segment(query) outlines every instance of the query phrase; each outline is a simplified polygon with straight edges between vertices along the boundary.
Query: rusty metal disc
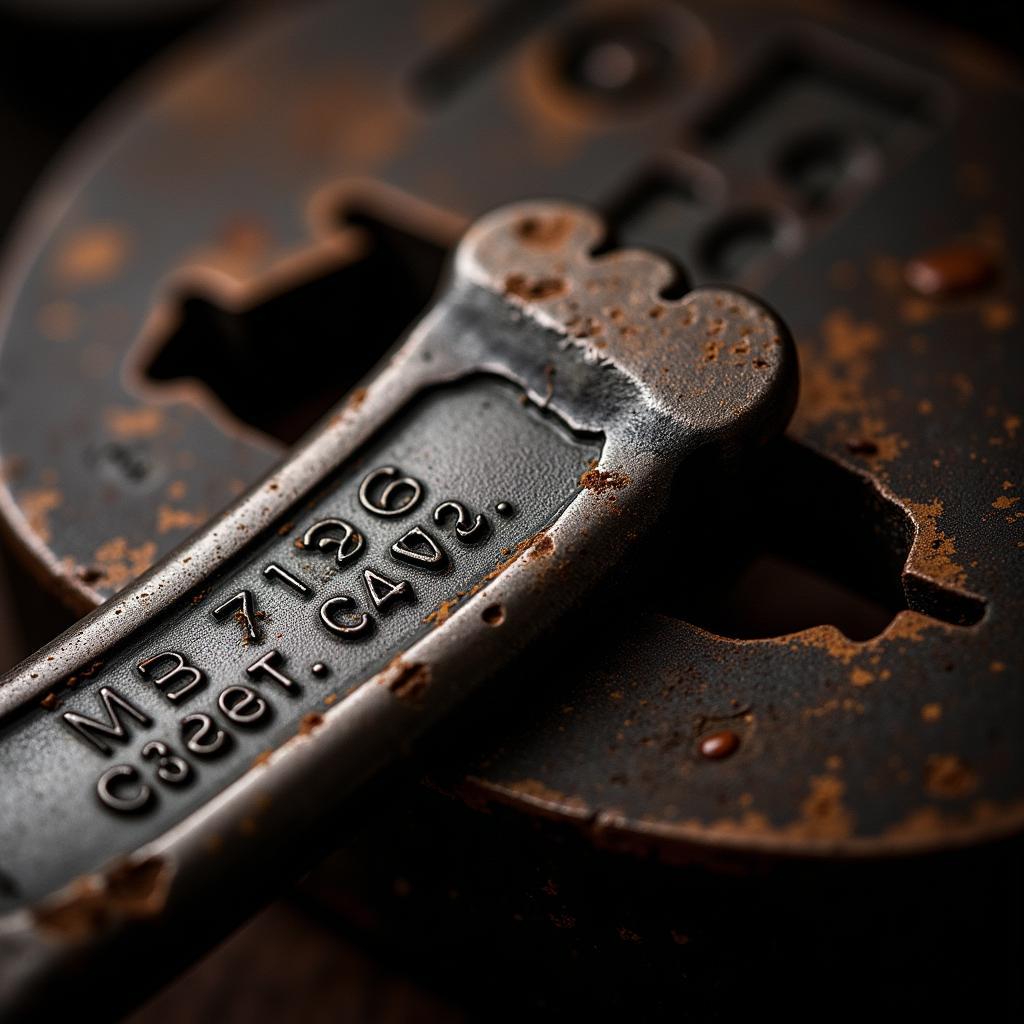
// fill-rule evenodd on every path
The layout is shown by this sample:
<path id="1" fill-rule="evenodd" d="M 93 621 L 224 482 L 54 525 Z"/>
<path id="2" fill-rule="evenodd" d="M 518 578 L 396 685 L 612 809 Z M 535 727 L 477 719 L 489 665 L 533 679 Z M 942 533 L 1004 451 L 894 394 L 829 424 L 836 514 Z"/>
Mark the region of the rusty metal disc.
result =
<path id="1" fill-rule="evenodd" d="M 1020 620 L 1022 539 L 1021 236 L 1011 200 L 1024 169 L 1003 128 L 1020 119 L 1022 89 L 997 62 L 950 41 L 859 19 L 854 5 L 822 8 L 651 3 L 481 6 L 455 17 L 446 4 L 316 5 L 264 15 L 171 59 L 85 135 L 39 194 L 7 262 L 1 366 L 2 519 L 41 574 L 82 611 L 118 590 L 237 495 L 384 353 L 429 298 L 452 242 L 471 216 L 524 195 L 563 195 L 603 209 L 621 240 L 659 248 L 678 260 L 692 283 L 731 282 L 754 290 L 779 310 L 798 340 L 803 392 L 787 442 L 746 473 L 741 490 L 678 495 L 674 517 L 627 577 L 507 681 L 508 705 L 439 774 L 474 806 L 494 802 L 578 826 L 596 840 L 667 853 L 884 854 L 944 847 L 1016 832 L 1024 819 Z M 706 359 L 733 357 L 709 337 Z"/>

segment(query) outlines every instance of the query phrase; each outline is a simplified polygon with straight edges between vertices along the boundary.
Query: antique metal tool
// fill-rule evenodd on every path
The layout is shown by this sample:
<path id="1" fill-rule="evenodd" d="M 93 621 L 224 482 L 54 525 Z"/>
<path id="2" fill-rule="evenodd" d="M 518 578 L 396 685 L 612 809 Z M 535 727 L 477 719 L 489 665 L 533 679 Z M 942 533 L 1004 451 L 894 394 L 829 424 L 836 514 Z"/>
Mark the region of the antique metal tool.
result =
<path id="1" fill-rule="evenodd" d="M 723 993 L 756 1001 L 786 978 L 785 999 L 814 987 L 942 1010 L 1000 990 L 1010 965 L 1024 811 L 1021 483 L 1023 232 L 1013 200 L 1024 165 L 1006 127 L 1018 123 L 1024 96 L 1017 71 L 959 38 L 846 3 L 722 1 L 391 3 L 284 5 L 186 47 L 80 139 L 37 198 L 7 259 L 0 331 L 0 522 L 41 583 L 82 614 L 114 595 L 261 479 L 303 433 L 366 373 L 427 304 L 458 237 L 482 213 L 525 195 L 562 195 L 599 211 L 618 244 L 667 251 L 695 284 L 747 288 L 781 312 L 801 352 L 802 394 L 786 436 L 730 486 L 676 492 L 617 587 L 598 593 L 550 639 L 533 643 L 454 741 L 433 752 L 424 785 L 397 788 L 371 823 L 290 894 L 316 919 L 350 930 L 462 997 L 474 986 L 486 1006 L 500 987 L 531 1007 L 565 993 L 598 1006 L 713 1015 Z M 412 473 L 429 493 L 411 513 L 449 556 L 478 552 L 432 522 L 433 502 L 450 496 L 498 531 L 519 522 Z M 333 544 L 352 540 L 322 526 L 309 542 Z M 280 578 L 265 585 L 275 600 L 299 594 Z M 225 607 L 220 636 L 237 627 L 238 603 Z M 277 984 L 297 995 L 284 953 Z"/>
<path id="2" fill-rule="evenodd" d="M 734 460 L 781 431 L 796 400 L 795 355 L 785 327 L 765 306 L 735 291 L 703 287 L 666 300 L 674 275 L 668 263 L 648 253 L 628 250 L 592 255 L 604 235 L 598 219 L 575 206 L 525 202 L 482 218 L 458 247 L 450 286 L 387 364 L 263 481 L 199 534 L 0 683 L 4 717 L 1 861 L 8 912 L 2 923 L 0 992 L 7 1012 L 60 1005 L 132 978 L 142 980 L 169 931 L 195 946 L 216 936 L 237 905 L 228 888 L 259 898 L 252 882 L 266 872 L 291 874 L 299 853 L 360 785 L 403 752 L 423 730 L 582 597 L 660 517 L 673 487 L 692 489 L 685 470 L 699 451 Z"/>

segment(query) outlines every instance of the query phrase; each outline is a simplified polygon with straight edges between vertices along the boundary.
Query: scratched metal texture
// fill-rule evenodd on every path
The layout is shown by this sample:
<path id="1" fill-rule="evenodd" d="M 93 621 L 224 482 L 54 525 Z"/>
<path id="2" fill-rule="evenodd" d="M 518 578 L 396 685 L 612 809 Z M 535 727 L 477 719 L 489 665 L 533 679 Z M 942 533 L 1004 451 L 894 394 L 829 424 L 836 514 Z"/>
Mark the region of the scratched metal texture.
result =
<path id="1" fill-rule="evenodd" d="M 1021 442 L 1020 233 L 1009 201 L 1024 170 L 1020 148 L 1001 145 L 1005 125 L 1019 121 L 1021 88 L 999 64 L 953 41 L 858 20 L 856 9 L 709 5 L 631 4 L 632 17 L 653 17 L 674 55 L 669 86 L 644 103 L 612 105 L 561 84 L 552 48 L 594 5 L 570 5 L 527 21 L 435 102 L 415 102 L 408 79 L 467 32 L 466 23 L 417 4 L 393 3 L 385 19 L 363 9 L 316 5 L 270 16 L 191 51 L 192 65 L 168 66 L 78 147 L 42 193 L 7 266 L 8 315 L 0 357 L 4 518 L 19 544 L 83 609 L 120 588 L 270 466 L 281 451 L 267 437 L 232 426 L 195 388 L 141 386 L 139 364 L 181 321 L 181 294 L 201 294 L 230 312 L 352 261 L 359 241 L 343 224 L 347 210 L 385 210 L 441 248 L 479 211 L 525 194 L 562 194 L 606 209 L 621 238 L 671 251 L 695 283 L 726 280 L 754 289 L 783 314 L 799 344 L 804 388 L 789 437 L 797 450 L 817 452 L 858 491 L 876 548 L 887 553 L 902 609 L 881 636 L 855 643 L 827 625 L 780 637 L 734 640 L 695 626 L 672 603 L 702 553 L 730 551 L 737 533 L 769 520 L 756 486 L 725 511 L 689 494 L 636 586 L 588 610 L 575 643 L 539 653 L 529 675 L 545 681 L 444 772 L 475 807 L 492 800 L 578 824 L 595 837 L 674 852 L 752 850 L 792 853 L 882 853 L 952 845 L 1018 830 L 1024 808 L 1021 672 Z M 999 265 L 992 284 L 950 300 L 912 294 L 901 268 L 925 249 L 970 239 Z M 787 146 L 834 129 L 864 149 L 856 171 L 824 205 L 779 172 Z M 739 268 L 722 255 L 721 236 L 753 212 L 773 222 L 773 244 Z M 815 518 L 847 525 L 826 484 L 809 477 L 802 498 Z M 339 350 L 307 372 L 344 374 L 345 326 L 359 291 L 338 296 Z M 740 737 L 738 751 L 723 761 L 698 756 L 701 737 L 726 728 Z M 280 359 L 303 361 L 290 337 Z"/>
<path id="2" fill-rule="evenodd" d="M 698 288 L 669 299 L 673 270 L 665 260 L 637 249 L 594 253 L 607 234 L 600 217 L 577 206 L 551 200 L 517 203 L 480 218 L 459 243 L 444 293 L 375 374 L 238 502 L 124 590 L 0 680 L 13 842 L 3 888 L 36 894 L 66 880 L 54 893 L 14 909 L 3 918 L 0 997 L 7 1013 L 27 1018 L 69 1005 L 76 991 L 93 1001 L 128 973 L 122 999 L 137 995 L 236 921 L 240 906 L 266 899 L 266 887 L 252 884 L 279 862 L 296 871 L 366 782 L 406 754 L 433 724 L 595 588 L 665 513 L 674 486 L 696 487 L 702 458 L 714 465 L 751 457 L 784 429 L 796 402 L 796 352 L 784 324 L 756 300 L 728 289 Z M 323 654 L 347 689 L 297 721 L 298 704 L 267 722 L 270 748 L 247 764 L 236 757 L 200 771 L 187 800 L 153 800 L 137 766 L 122 763 L 109 770 L 129 785 L 114 789 L 100 776 L 90 822 L 79 828 L 87 752 L 54 739 L 98 730 L 60 705 L 97 708 L 85 695 L 112 694 L 117 682 L 151 712 L 130 708 L 135 723 L 106 728 L 100 747 L 135 746 L 134 730 L 173 729 L 173 715 L 156 698 L 191 707 L 204 689 L 200 667 L 224 680 L 249 678 L 297 689 L 276 667 L 320 655 L 325 631 L 361 643 L 345 657 Z M 516 522 L 478 539 L 481 553 L 411 585 L 370 576 L 384 570 L 364 511 L 389 521 L 414 516 L 426 488 L 466 487 L 479 486 L 474 507 L 489 507 L 481 492 L 523 492 L 494 502 L 495 516 Z M 355 588 L 350 571 L 330 580 L 319 620 L 284 611 L 259 583 L 259 563 L 281 576 L 280 561 L 297 571 L 279 582 L 316 593 L 307 559 L 322 525 L 343 526 L 335 517 L 290 539 L 297 515 L 345 512 L 363 539 L 366 606 L 395 621 L 372 631 L 357 601 L 333 587 Z M 183 786 L 184 762 L 144 736 L 140 759 L 156 759 L 154 788 Z M 318 491 L 340 465 L 349 485 L 384 456 L 398 456 L 431 483 L 412 482 L 391 465 L 369 471 L 353 494 Z M 152 960 L 163 934 L 185 929 L 197 904 L 206 902 L 204 927 L 190 931 L 174 959 Z M 479 380 L 463 394 L 437 392 L 407 413 L 409 403 L 431 389 L 483 375 L 500 376 L 520 389 L 515 397 Z M 255 693 L 237 690 L 218 697 L 219 712 L 238 725 L 238 704 L 261 707 Z M 139 813 L 139 827 L 97 826 L 96 813 Z M 387 549 L 397 562 L 419 559 L 405 530 Z M 582 439 L 552 446 L 548 416 Z M 441 499 L 432 516 L 440 527 L 450 500 Z M 401 591 L 418 605 L 391 610 Z M 167 656 L 177 663 L 169 675 L 158 675 Z M 128 683 L 134 668 L 153 684 Z M 53 986 L 55 975 L 83 986 Z M 348 619 L 327 612 L 340 601 Z M 239 891 L 222 900 L 225 884 Z"/>
<path id="3" fill-rule="evenodd" d="M 7 783 L 0 798 L 0 817 L 5 823 L 0 851 L 4 874 L 17 881 L 18 902 L 34 902 L 66 883 L 69 867 L 86 874 L 161 835 L 297 732 L 304 715 L 317 715 L 352 691 L 372 667 L 379 669 L 429 626 L 423 616 L 486 575 L 503 556 L 545 527 L 578 489 L 577 481 L 601 446 L 580 442 L 521 403 L 512 387 L 483 379 L 427 394 L 378 440 L 294 517 L 274 524 L 263 542 L 161 618 L 156 627 L 118 646 L 93 673 L 46 707 L 35 707 L 0 733 L 0 760 Z M 96 693 L 100 682 L 111 687 L 153 720 L 146 729 L 122 715 L 139 740 L 158 739 L 195 763 L 188 784 L 154 788 L 151 813 L 114 817 L 95 800 L 95 780 L 111 765 L 134 757 L 110 740 L 105 755 L 59 721 L 66 712 L 104 717 Z M 195 757 L 184 748 L 178 721 L 186 714 L 204 712 L 221 718 L 216 697 L 226 684 L 250 686 L 270 707 L 258 723 L 228 726 L 228 747 L 219 757 Z M 415 508 L 398 518 L 374 517 L 356 498 L 360 480 L 377 466 L 414 467 L 425 491 Z M 169 702 L 135 666 L 162 651 L 175 651 L 203 672 L 203 680 L 179 704 Z M 333 548 L 324 552 L 295 545 L 313 522 L 337 516 L 354 525 L 365 544 L 353 564 L 338 565 Z M 373 614 L 376 624 L 368 636 L 344 643 L 321 626 L 317 611 L 325 598 L 341 593 L 355 594 L 358 607 Z M 452 497 L 484 512 L 491 526 L 484 541 L 468 546 L 432 522 L 430 511 Z M 417 524 L 423 526 L 446 553 L 446 565 L 438 572 L 401 563 L 390 555 L 389 546 Z M 394 600 L 378 613 L 366 595 L 360 576 L 367 566 L 392 581 L 406 580 L 412 597 Z M 210 612 L 245 588 L 249 592 L 257 639 L 230 615 L 219 624 Z M 277 651 L 276 667 L 297 685 L 291 693 L 262 672 L 250 679 L 238 669 L 270 651 Z M 304 596 L 280 579 L 269 580 L 261 574 L 265 565 L 277 564 L 309 588 Z M 500 500 L 511 500 L 516 515 L 505 519 L 492 511 Z M 173 660 L 153 667 L 157 674 L 174 666 Z M 501 451 L 506 458 L 480 458 L 483 453 Z M 314 663 L 327 667 L 321 676 L 311 672 Z M 65 840 L 71 826 L 75 843 Z"/>

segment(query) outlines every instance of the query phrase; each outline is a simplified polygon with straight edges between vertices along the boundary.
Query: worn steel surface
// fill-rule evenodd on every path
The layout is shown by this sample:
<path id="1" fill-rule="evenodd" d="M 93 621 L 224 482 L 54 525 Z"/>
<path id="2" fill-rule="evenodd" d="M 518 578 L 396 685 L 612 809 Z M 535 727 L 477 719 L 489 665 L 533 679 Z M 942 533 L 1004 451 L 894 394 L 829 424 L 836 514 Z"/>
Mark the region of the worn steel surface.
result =
<path id="1" fill-rule="evenodd" d="M 674 276 L 666 261 L 637 250 L 591 255 L 605 234 L 596 217 L 572 205 L 521 203 L 484 217 L 459 245 L 448 290 L 383 368 L 287 459 L 223 516 L 0 683 L 4 899 L 13 909 L 0 924 L 0 997 L 7 1013 L 64 1005 L 71 990 L 52 984 L 58 972 L 96 997 L 129 973 L 139 988 L 164 929 L 180 928 L 204 902 L 209 922 L 188 935 L 192 948 L 219 937 L 222 889 L 270 868 L 293 874 L 310 843 L 344 809 L 343 798 L 403 752 L 432 723 L 594 587 L 665 511 L 672 486 L 691 488 L 701 480 L 687 465 L 755 451 L 784 428 L 796 399 L 796 357 L 786 329 L 765 307 L 735 291 L 700 287 L 673 301 L 662 296 Z M 709 340 L 731 352 L 728 359 L 708 359 Z"/>
<path id="2" fill-rule="evenodd" d="M 806 372 L 789 444 L 763 463 L 764 475 L 743 494 L 677 496 L 676 523 L 655 546 L 636 587 L 593 609 L 573 642 L 538 655 L 536 692 L 449 769 L 459 792 L 580 823 L 602 839 L 657 844 L 664 851 L 896 852 L 992 837 L 1019 828 L 1022 812 L 1020 651 L 1021 236 L 1011 204 L 1023 157 L 1001 140 L 1020 115 L 1021 89 L 998 64 L 942 37 L 857 22 L 856 9 L 651 3 L 524 8 L 514 19 L 498 4 L 446 16 L 440 7 L 392 3 L 385 18 L 324 4 L 270 17 L 236 37 L 217 39 L 189 70 L 164 69 L 126 114 L 71 159 L 40 201 L 8 274 L 9 315 L 0 356 L 4 518 L 37 563 L 84 607 L 123 586 L 269 467 L 280 450 L 266 434 L 287 440 L 366 369 L 428 296 L 442 252 L 468 217 L 531 191 L 579 197 L 605 210 L 619 237 L 673 252 L 696 283 L 730 280 L 758 289 L 791 323 Z M 857 581 L 896 617 L 879 635 L 850 638 L 812 617 L 802 632 L 760 624 L 745 632 L 705 610 L 753 549 L 785 549 Z M 770 560 L 761 605 L 773 604 Z M 269 373 L 280 405 L 263 398 Z"/>

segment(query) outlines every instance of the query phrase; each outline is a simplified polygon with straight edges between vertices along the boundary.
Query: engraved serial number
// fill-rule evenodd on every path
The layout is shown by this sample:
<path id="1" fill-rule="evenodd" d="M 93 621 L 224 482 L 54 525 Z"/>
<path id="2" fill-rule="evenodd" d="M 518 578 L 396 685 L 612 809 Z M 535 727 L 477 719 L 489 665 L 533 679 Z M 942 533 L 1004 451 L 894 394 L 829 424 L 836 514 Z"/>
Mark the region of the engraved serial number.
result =
<path id="1" fill-rule="evenodd" d="M 181 788 L 192 782 L 197 764 L 225 756 L 236 744 L 236 733 L 255 730 L 273 719 L 273 707 L 262 683 L 287 700 L 297 700 L 302 688 L 287 668 L 285 656 L 274 647 L 244 667 L 244 679 L 223 687 L 206 710 L 193 710 L 176 721 L 177 737 L 150 739 L 141 747 L 138 763 L 118 763 L 101 772 L 94 789 L 102 806 L 121 814 L 135 814 L 150 808 L 158 799 L 158 792 Z M 377 629 L 377 618 L 399 603 L 416 600 L 412 583 L 393 568 L 371 563 L 360 568 L 361 593 L 346 591 L 331 594 L 315 605 L 314 619 L 326 633 L 346 643 L 357 643 Z M 477 545 L 492 532 L 487 517 L 450 498 L 434 507 L 429 522 L 404 529 L 386 548 L 395 565 L 437 574 L 449 568 L 451 555 L 439 538 L 445 533 L 456 545 Z M 111 686 L 99 687 L 96 717 L 72 710 L 61 714 L 63 725 L 98 754 L 107 757 L 131 741 L 131 730 L 150 727 L 154 721 L 145 711 Z M 417 510 L 426 492 L 420 481 L 387 464 L 365 474 L 357 489 L 359 506 L 383 521 L 397 520 Z M 206 689 L 207 674 L 178 650 L 162 648 L 134 662 L 134 671 L 171 705 L 181 706 Z M 308 525 L 295 541 L 297 547 L 348 568 L 366 552 L 366 541 L 355 525 L 340 517 L 324 517 Z M 261 609 L 243 577 L 236 592 L 209 611 L 215 624 L 234 624 L 246 644 L 262 642 Z M 274 560 L 251 569 L 286 597 L 309 606 L 315 594 L 314 586 Z M 494 509 L 504 518 L 515 513 L 508 501 L 499 501 Z M 311 669 L 317 677 L 327 672 L 320 662 Z"/>

